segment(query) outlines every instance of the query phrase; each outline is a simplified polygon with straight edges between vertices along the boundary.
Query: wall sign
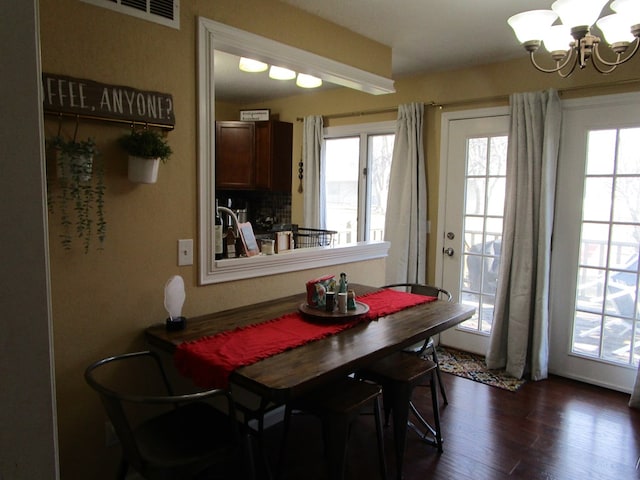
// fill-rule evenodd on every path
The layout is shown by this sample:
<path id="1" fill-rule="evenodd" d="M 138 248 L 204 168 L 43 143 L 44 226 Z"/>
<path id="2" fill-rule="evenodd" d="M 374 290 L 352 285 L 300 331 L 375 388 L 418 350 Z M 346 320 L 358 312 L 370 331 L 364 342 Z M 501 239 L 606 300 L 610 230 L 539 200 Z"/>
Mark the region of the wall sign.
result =
<path id="1" fill-rule="evenodd" d="M 70 114 L 107 120 L 128 121 L 139 123 L 165 126 L 173 128 L 175 124 L 174 105 L 171 94 L 140 90 L 130 87 L 104 84 L 88 80 L 53 74 L 43 73 L 43 86 L 44 108 L 47 112 Z"/>
<path id="2" fill-rule="evenodd" d="M 240 121 L 268 121 L 270 118 L 270 109 L 260 109 L 256 110 L 240 110 Z"/>

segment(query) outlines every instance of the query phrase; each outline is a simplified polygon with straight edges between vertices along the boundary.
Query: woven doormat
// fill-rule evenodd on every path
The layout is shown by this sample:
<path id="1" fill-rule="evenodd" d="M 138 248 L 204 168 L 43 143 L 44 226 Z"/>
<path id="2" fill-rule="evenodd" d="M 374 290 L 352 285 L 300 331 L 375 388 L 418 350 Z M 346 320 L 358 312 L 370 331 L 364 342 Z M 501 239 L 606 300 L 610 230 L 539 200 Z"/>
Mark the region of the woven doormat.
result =
<path id="1" fill-rule="evenodd" d="M 437 347 L 438 358 L 441 371 L 465 378 L 473 380 L 477 382 L 514 392 L 518 390 L 526 381 L 517 379 L 509 375 L 503 370 L 491 370 L 486 367 L 485 360 L 483 356 L 446 347 Z"/>

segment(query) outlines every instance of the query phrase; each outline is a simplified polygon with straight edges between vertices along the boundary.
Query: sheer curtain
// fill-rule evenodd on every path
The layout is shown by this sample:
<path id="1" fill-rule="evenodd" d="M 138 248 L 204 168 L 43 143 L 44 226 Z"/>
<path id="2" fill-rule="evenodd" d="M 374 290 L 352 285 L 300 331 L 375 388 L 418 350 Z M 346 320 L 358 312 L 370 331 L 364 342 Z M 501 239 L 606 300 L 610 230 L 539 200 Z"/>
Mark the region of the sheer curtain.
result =
<path id="1" fill-rule="evenodd" d="M 302 159 L 304 167 L 304 205 L 303 209 L 304 221 L 304 227 L 315 228 L 325 228 L 324 199 L 324 186 L 321 180 L 323 175 L 322 172 L 321 151 L 323 131 L 323 120 L 322 116 L 307 116 L 304 120 L 303 143 L 303 150 Z"/>
<path id="2" fill-rule="evenodd" d="M 515 94 L 510 97 L 511 122 L 508 152 L 504 226 L 502 252 L 492 331 L 486 361 L 488 368 L 506 368 L 507 373 L 521 379 L 526 369 L 530 369 L 531 379 L 538 380 L 546 378 L 548 373 L 548 332 L 549 274 L 557 163 L 561 122 L 561 105 L 556 90 Z"/>
<path id="3" fill-rule="evenodd" d="M 630 398 L 629 405 L 630 407 L 639 408 L 640 410 L 640 366 L 639 366 L 633 390 Z"/>
<path id="4" fill-rule="evenodd" d="M 426 251 L 427 191 L 425 165 L 423 147 L 423 121 L 424 105 L 420 103 L 414 103 L 399 106 L 390 176 L 385 223 L 385 240 L 391 242 L 386 264 L 386 283 L 409 282 L 424 282 L 426 269 Z"/>

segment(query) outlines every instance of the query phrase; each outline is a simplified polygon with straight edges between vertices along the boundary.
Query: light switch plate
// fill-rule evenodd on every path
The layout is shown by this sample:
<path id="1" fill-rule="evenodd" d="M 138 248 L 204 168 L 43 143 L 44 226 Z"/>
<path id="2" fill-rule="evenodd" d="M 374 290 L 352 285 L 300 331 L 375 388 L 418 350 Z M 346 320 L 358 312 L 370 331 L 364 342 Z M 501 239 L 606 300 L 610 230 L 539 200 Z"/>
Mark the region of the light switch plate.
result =
<path id="1" fill-rule="evenodd" d="M 193 265 L 193 239 L 179 239 L 178 242 L 178 266 L 186 266 Z"/>

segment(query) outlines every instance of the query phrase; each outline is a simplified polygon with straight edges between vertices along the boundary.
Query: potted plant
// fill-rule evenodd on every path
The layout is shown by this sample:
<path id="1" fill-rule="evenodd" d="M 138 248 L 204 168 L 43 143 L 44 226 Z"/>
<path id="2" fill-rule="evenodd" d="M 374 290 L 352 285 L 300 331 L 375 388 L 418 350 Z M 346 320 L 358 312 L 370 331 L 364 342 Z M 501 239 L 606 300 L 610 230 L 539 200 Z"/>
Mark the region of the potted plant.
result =
<path id="1" fill-rule="evenodd" d="M 158 169 L 160 160 L 165 162 L 173 152 L 160 132 L 152 130 L 144 129 L 136 131 L 132 130 L 129 134 L 122 136 L 119 141 L 122 148 L 129 154 L 128 167 L 128 179 L 134 182 L 145 183 L 155 183 L 157 180 Z"/>
<path id="2" fill-rule="evenodd" d="M 70 250 L 72 241 L 72 227 L 75 226 L 76 237 L 82 239 L 85 253 L 89 250 L 92 234 L 95 232 L 101 245 L 104 241 L 106 228 L 104 216 L 104 173 L 102 163 L 97 160 L 99 154 L 95 141 L 91 138 L 84 140 L 66 140 L 59 136 L 55 136 L 48 141 L 48 145 L 55 155 L 56 176 L 58 191 L 56 196 L 53 192 L 53 180 L 49 175 L 48 204 L 52 214 L 56 204 L 59 205 L 62 227 L 63 227 L 61 236 L 63 247 Z M 75 213 L 75 219 L 71 218 Z"/>

